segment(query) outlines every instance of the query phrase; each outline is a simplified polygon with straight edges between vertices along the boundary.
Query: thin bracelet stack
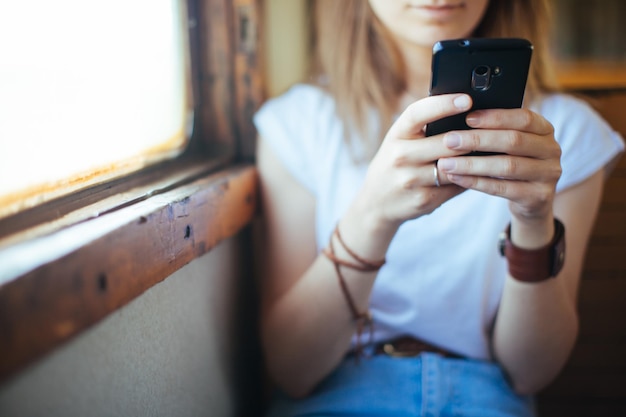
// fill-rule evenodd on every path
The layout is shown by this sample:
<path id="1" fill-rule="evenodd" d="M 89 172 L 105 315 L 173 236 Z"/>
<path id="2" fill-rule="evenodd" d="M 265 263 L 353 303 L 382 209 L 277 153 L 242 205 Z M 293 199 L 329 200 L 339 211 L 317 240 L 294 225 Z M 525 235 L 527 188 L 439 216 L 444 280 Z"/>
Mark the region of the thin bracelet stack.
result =
<path id="1" fill-rule="evenodd" d="M 364 330 L 367 327 L 369 331 L 369 343 L 371 341 L 373 330 L 373 321 L 370 311 L 359 312 L 347 286 L 346 282 L 340 267 L 347 267 L 358 271 L 367 272 L 371 272 L 378 271 L 385 263 L 385 259 L 378 261 L 370 261 L 359 256 L 346 245 L 342 238 L 337 224 L 334 230 L 333 234 L 337 239 L 344 249 L 356 262 L 349 260 L 342 259 L 336 256 L 333 243 L 333 237 L 331 236 L 328 247 L 323 249 L 322 253 L 333 262 L 340 286 L 349 308 L 357 326 L 356 333 L 356 341 L 355 354 L 358 359 L 362 354 L 362 350 L 361 337 Z"/>

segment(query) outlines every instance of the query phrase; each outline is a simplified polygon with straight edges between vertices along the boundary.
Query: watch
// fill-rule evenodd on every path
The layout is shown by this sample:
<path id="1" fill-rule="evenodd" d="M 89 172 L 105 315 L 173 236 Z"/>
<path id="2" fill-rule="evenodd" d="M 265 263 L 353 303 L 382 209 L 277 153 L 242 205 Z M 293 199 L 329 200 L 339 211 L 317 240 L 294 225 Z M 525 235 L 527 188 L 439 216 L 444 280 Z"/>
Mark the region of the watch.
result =
<path id="1" fill-rule="evenodd" d="M 515 246 L 510 239 L 511 224 L 502 233 L 499 240 L 499 248 L 500 254 L 507 258 L 509 274 L 518 281 L 529 282 L 540 282 L 556 276 L 561 270 L 564 264 L 565 256 L 565 228 L 562 222 L 555 218 L 554 221 L 554 227 L 555 231 L 552 240 L 545 246 L 535 249 L 525 249 Z"/>

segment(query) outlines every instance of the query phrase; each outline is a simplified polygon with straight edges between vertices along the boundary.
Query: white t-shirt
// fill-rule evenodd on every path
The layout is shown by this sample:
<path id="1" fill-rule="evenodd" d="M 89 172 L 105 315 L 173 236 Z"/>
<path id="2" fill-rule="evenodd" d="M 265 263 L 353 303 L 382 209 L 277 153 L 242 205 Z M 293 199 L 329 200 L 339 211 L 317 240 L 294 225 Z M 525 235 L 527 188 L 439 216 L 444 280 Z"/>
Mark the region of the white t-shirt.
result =
<path id="1" fill-rule="evenodd" d="M 387 262 L 380 271 L 373 288 L 370 306 L 374 319 L 374 340 L 384 340 L 407 334 L 469 357 L 490 360 L 489 334 L 502 292 L 506 268 L 505 260 L 497 252 L 498 236 L 511 219 L 507 200 L 470 190 L 448 201 L 429 215 L 403 223 L 392 241 L 386 256 Z M 312 193 L 317 202 L 316 221 L 317 246 L 320 251 L 327 243 L 335 225 L 352 201 L 364 180 L 367 164 L 356 164 L 343 137 L 343 123 L 336 117 L 334 100 L 320 89 L 310 85 L 298 84 L 279 97 L 269 100 L 257 113 L 254 120 L 260 135 L 268 143 L 291 174 Z M 554 125 L 556 138 L 563 150 L 561 163 L 564 172 L 557 185 L 557 191 L 561 191 L 582 181 L 597 171 L 625 148 L 620 136 L 584 102 L 567 95 L 548 95 L 532 107 Z"/>

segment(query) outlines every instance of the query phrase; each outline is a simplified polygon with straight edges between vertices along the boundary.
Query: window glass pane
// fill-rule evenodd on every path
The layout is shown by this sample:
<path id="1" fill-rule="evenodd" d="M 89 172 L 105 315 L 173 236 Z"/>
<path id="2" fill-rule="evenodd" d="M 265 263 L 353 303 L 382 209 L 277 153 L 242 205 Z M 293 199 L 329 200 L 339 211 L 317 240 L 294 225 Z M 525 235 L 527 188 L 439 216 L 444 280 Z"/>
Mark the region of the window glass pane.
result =
<path id="1" fill-rule="evenodd" d="M 49 199 L 138 169 L 156 161 L 179 154 L 186 145 L 192 112 L 191 107 L 186 13 L 183 0 L 118 0 L 96 1 L 73 0 L 0 1 L 0 217 Z"/>

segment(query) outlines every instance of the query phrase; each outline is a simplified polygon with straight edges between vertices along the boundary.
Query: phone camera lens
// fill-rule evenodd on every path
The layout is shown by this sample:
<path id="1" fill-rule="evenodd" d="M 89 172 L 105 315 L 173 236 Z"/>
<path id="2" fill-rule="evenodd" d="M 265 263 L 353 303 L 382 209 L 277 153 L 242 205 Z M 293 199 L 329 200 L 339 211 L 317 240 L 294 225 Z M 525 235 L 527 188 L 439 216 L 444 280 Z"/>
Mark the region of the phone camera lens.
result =
<path id="1" fill-rule="evenodd" d="M 474 90 L 480 91 L 484 91 L 490 88 L 491 82 L 491 67 L 484 65 L 480 65 L 472 70 L 472 76 L 471 85 Z"/>
<path id="2" fill-rule="evenodd" d="M 481 76 L 485 76 L 490 72 L 490 68 L 488 66 L 482 65 L 477 67 L 476 67 L 474 71 L 476 75 Z"/>
<path id="3" fill-rule="evenodd" d="M 470 42 L 469 40 L 461 40 L 460 42 L 459 40 L 459 45 L 462 46 L 466 47 L 469 46 Z"/>

